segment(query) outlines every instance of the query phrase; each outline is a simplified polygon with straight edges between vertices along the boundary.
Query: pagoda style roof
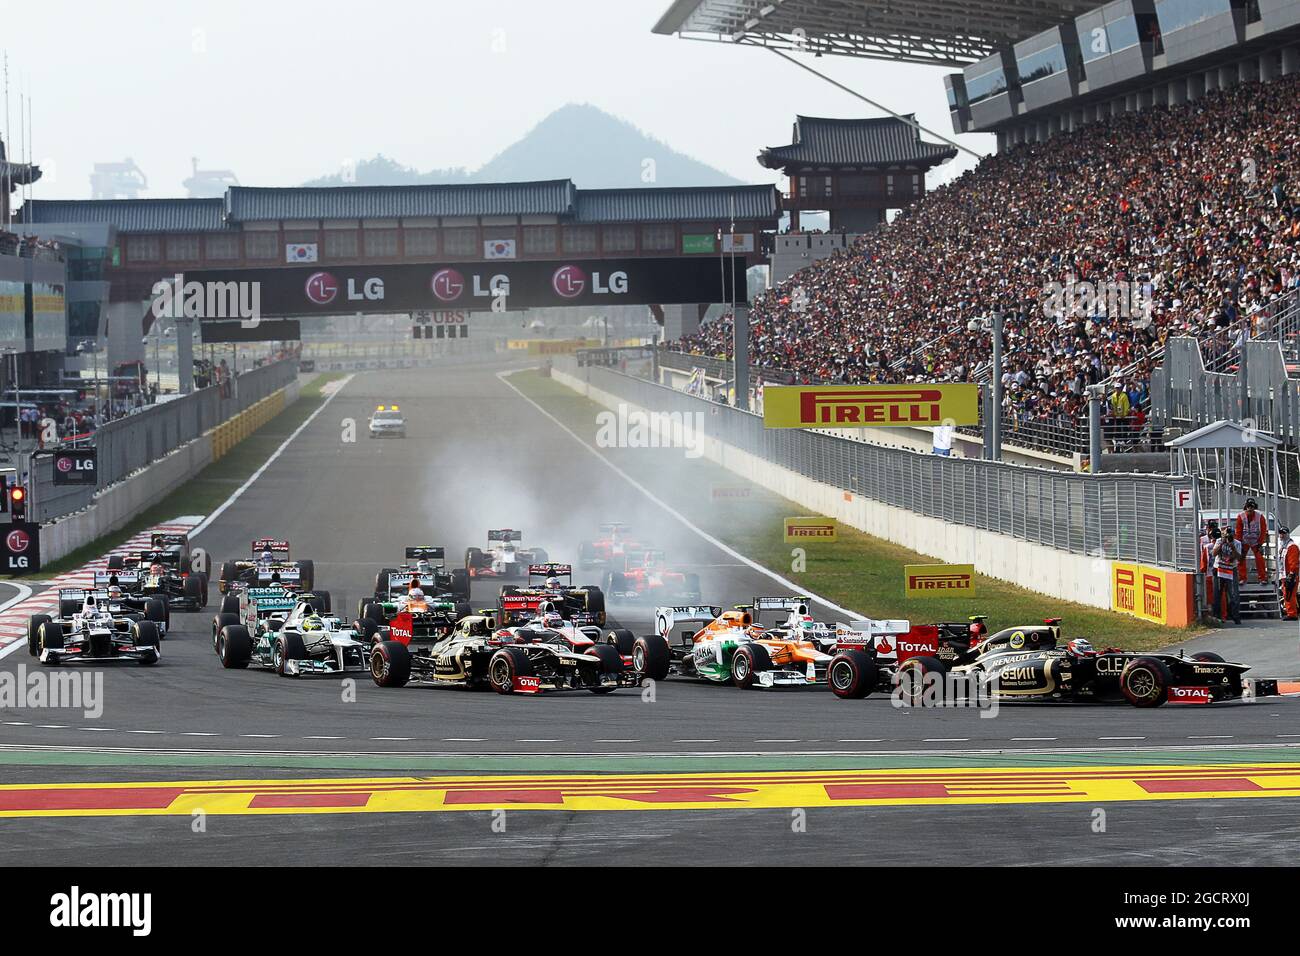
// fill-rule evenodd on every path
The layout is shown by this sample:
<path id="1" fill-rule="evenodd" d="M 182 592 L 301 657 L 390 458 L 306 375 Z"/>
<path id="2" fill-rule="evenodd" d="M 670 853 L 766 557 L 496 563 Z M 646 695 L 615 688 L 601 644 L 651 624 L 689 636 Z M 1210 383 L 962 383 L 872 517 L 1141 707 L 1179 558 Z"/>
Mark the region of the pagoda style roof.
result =
<path id="1" fill-rule="evenodd" d="M 918 128 L 901 119 L 892 118 L 834 119 L 799 116 L 794 123 L 792 144 L 766 148 L 758 156 L 759 163 L 768 168 L 777 169 L 821 167 L 931 168 L 954 158 L 958 152 L 955 147 L 922 141 Z"/>

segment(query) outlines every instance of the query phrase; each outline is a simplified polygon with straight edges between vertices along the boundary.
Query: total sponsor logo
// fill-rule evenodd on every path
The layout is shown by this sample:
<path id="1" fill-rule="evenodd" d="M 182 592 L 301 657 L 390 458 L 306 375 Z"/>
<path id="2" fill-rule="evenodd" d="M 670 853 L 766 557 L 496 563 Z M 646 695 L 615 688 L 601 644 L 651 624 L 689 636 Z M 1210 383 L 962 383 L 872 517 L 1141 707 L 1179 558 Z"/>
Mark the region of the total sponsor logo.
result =
<path id="1" fill-rule="evenodd" d="M 1168 695 L 1168 703 L 1173 704 L 1199 705 L 1211 703 L 1213 699 L 1210 688 L 1202 686 L 1174 686 L 1169 688 Z"/>
<path id="2" fill-rule="evenodd" d="M 404 644 L 409 644 L 413 638 L 413 620 L 410 612 L 404 612 L 394 618 L 390 623 L 390 638 Z"/>
<path id="3" fill-rule="evenodd" d="M 513 680 L 513 688 L 516 693 L 537 694 L 541 692 L 541 683 L 538 677 L 532 676 L 516 675 Z"/>

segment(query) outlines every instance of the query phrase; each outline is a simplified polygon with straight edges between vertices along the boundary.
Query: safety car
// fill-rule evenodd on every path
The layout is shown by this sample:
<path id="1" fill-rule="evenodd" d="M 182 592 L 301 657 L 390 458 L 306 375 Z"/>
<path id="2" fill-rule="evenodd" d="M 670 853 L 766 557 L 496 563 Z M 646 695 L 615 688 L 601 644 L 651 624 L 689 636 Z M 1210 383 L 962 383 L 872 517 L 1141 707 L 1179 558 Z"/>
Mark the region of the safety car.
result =
<path id="1" fill-rule="evenodd" d="M 371 415 L 368 424 L 369 437 L 373 438 L 394 437 L 402 438 L 406 437 L 406 426 L 404 417 L 398 405 L 379 405 Z"/>

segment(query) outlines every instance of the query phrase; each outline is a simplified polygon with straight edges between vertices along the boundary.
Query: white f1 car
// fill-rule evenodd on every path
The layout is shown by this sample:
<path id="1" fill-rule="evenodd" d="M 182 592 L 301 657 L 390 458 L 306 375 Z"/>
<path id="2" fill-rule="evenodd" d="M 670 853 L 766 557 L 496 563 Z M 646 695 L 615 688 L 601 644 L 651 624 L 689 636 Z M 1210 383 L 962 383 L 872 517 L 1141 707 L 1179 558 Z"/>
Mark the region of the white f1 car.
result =
<path id="1" fill-rule="evenodd" d="M 78 662 L 102 662 L 120 660 L 134 660 L 146 665 L 156 664 L 161 657 L 160 642 L 165 630 L 164 622 L 149 619 L 143 612 L 110 601 L 107 590 L 60 589 L 60 612 L 58 617 L 41 614 L 31 616 L 28 626 L 28 651 L 44 665 Z"/>
<path id="2" fill-rule="evenodd" d="M 490 577 L 513 578 L 525 577 L 530 566 L 548 563 L 548 556 L 545 550 L 538 548 L 525 549 L 518 547 L 518 542 L 522 541 L 522 531 L 510 529 L 499 529 L 488 531 L 488 545 L 487 549 L 471 548 L 466 550 L 465 567 L 471 577 Z"/>
<path id="3" fill-rule="evenodd" d="M 216 635 L 215 650 L 225 668 L 242 670 L 251 664 L 273 670 L 282 676 L 324 675 L 368 670 L 368 645 L 359 634 L 338 618 L 321 614 L 318 601 L 303 597 L 287 615 L 273 611 L 257 618 L 256 630 L 252 634 L 244 624 L 225 623 Z"/>

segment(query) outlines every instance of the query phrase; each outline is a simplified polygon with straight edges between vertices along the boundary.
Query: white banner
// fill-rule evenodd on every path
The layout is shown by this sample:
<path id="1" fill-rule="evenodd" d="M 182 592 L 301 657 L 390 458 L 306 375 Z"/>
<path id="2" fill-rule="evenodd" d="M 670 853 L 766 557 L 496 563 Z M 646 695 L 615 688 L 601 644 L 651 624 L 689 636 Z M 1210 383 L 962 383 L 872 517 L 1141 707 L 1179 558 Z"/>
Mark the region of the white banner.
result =
<path id="1" fill-rule="evenodd" d="M 729 233 L 723 234 L 722 249 L 723 253 L 753 253 L 755 249 L 753 234 L 738 234 L 733 236 Z"/>
<path id="2" fill-rule="evenodd" d="M 318 261 L 318 247 L 316 243 L 292 243 L 285 246 L 286 263 L 314 263 Z"/>

